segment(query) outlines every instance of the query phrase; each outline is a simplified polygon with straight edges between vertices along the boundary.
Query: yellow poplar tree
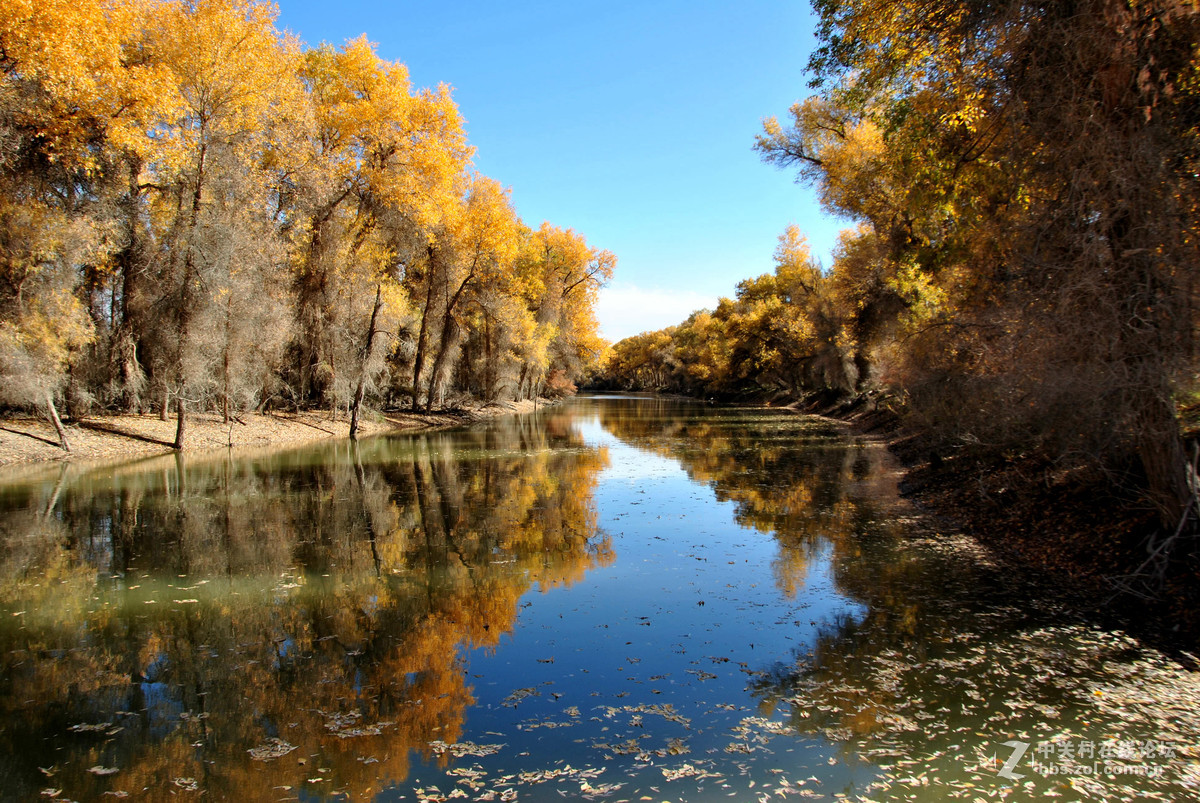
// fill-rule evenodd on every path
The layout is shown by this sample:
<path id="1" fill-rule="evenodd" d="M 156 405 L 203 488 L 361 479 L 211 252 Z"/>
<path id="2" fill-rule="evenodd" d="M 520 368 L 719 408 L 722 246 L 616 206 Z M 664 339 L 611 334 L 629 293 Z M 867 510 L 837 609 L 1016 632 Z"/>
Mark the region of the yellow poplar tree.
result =
<path id="1" fill-rule="evenodd" d="M 337 48 L 325 46 L 306 52 L 303 73 L 314 110 L 316 129 L 309 158 L 310 171 L 298 189 L 296 202 L 305 224 L 297 233 L 296 280 L 300 337 L 297 347 L 300 393 L 308 400 L 331 389 L 335 400 L 340 371 L 339 356 L 353 340 L 364 344 L 354 359 L 358 364 L 353 406 L 360 406 L 367 377 L 365 368 L 375 350 L 380 314 L 387 311 L 385 299 L 401 300 L 403 284 L 413 284 L 413 274 L 432 246 L 431 232 L 455 206 L 471 152 L 448 87 L 412 92 L 405 65 L 381 60 L 364 37 Z M 346 296 L 376 298 L 367 317 L 363 341 L 358 326 L 345 321 L 344 308 L 334 300 Z M 351 259 L 370 239 L 379 243 L 374 260 Z M 396 324 L 400 311 L 393 303 L 391 319 Z"/>
<path id="2" fill-rule="evenodd" d="M 450 354 L 458 347 L 463 331 L 462 309 L 466 293 L 486 285 L 493 287 L 506 283 L 519 248 L 520 223 L 512 206 L 509 193 L 494 180 L 481 176 L 475 176 L 465 199 L 442 231 L 438 248 L 450 252 L 442 259 L 446 269 L 442 275 L 442 327 L 429 385 L 426 410 L 442 402 Z"/>
<path id="3" fill-rule="evenodd" d="M 175 448 L 183 448 L 187 403 L 201 400 L 210 374 L 210 356 L 197 346 L 200 313 L 213 304 L 214 275 L 228 276 L 233 266 L 218 234 L 230 216 L 256 210 L 268 215 L 270 192 L 262 168 L 277 118 L 289 115 L 303 97 L 296 73 L 299 50 L 297 41 L 283 36 L 274 28 L 275 8 L 250 0 L 204 0 L 192 6 L 176 6 L 161 17 L 155 34 L 162 63 L 171 70 L 179 100 L 179 114 L 160 121 L 147 164 L 156 193 L 151 202 L 153 234 L 165 253 L 155 266 L 155 292 L 167 310 L 158 320 L 155 370 L 163 395 L 174 394 L 177 419 Z M 274 260 L 266 256 L 268 274 Z"/>
<path id="4" fill-rule="evenodd" d="M 10 404 L 44 404 L 65 449 L 68 445 L 54 402 L 65 381 L 69 357 L 90 343 L 94 332 L 77 289 L 84 273 L 103 276 L 113 244 L 104 205 L 108 164 L 114 159 L 114 148 L 142 140 L 160 82 L 154 70 L 126 57 L 125 48 L 133 36 L 132 11 L 91 0 L 76 2 L 14 0 L 0 5 L 0 133 L 7 145 L 0 153 L 0 187 L 5 247 L 0 258 L 0 307 L 3 311 L 3 353 L 0 371 Z"/>

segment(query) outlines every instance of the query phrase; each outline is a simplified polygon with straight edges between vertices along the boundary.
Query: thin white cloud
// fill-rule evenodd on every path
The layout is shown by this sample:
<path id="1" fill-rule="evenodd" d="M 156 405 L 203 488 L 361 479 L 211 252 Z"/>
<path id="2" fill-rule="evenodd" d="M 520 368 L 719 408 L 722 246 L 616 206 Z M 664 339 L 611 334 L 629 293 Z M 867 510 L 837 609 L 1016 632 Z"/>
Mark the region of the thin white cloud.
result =
<path id="1" fill-rule="evenodd" d="M 656 288 L 641 288 L 631 284 L 614 283 L 600 291 L 596 309 L 602 335 L 612 342 L 647 331 L 661 329 L 681 322 L 695 310 L 715 307 L 718 299 L 714 296 L 688 290 L 667 290 Z"/>

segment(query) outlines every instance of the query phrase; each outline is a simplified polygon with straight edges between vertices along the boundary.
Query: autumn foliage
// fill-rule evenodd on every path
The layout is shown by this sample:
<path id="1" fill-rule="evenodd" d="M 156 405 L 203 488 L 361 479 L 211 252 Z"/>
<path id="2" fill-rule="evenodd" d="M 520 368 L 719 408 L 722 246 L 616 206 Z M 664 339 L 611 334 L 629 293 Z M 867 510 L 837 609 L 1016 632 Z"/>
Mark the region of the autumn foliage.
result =
<path id="1" fill-rule="evenodd" d="M 522 224 L 504 187 L 471 169 L 472 150 L 448 87 L 413 89 L 403 64 L 382 60 L 367 39 L 310 48 L 275 28 L 275 7 L 252 0 L 161 2 L 157 0 L 5 0 L 0 12 L 0 403 L 42 407 L 56 419 L 64 401 L 73 415 L 93 410 L 154 411 L 178 417 L 177 447 L 184 447 L 187 410 L 216 409 L 228 418 L 262 406 L 323 407 L 350 415 L 352 435 L 363 403 L 442 407 L 467 394 L 487 400 L 536 396 L 557 371 L 561 390 L 592 363 L 602 348 L 593 312 L 597 289 L 610 277 L 616 259 L 570 229 Z"/>
<path id="2" fill-rule="evenodd" d="M 1194 3 L 1165 0 L 1132 4 L 1095 0 L 1072 2 L 880 2 L 876 0 L 818 0 L 820 46 L 809 64 L 814 95 L 793 105 L 786 121 L 767 118 L 755 146 L 768 163 L 792 170 L 818 190 L 826 208 L 857 223 L 842 235 L 831 265 L 822 270 L 807 253 L 796 228 L 781 236 L 773 273 L 740 283 L 736 296 L 669 329 L 618 342 L 609 357 L 607 379 L 617 385 L 727 395 L 832 389 L 883 393 L 944 450 L 1045 455 L 1057 471 L 1087 465 L 1140 494 L 1155 509 L 1162 531 L 1148 546 L 1157 558 L 1194 554 L 1197 474 L 1182 440 L 1176 410 L 1196 390 L 1196 266 L 1200 264 L 1200 115 L 1200 12 Z"/>

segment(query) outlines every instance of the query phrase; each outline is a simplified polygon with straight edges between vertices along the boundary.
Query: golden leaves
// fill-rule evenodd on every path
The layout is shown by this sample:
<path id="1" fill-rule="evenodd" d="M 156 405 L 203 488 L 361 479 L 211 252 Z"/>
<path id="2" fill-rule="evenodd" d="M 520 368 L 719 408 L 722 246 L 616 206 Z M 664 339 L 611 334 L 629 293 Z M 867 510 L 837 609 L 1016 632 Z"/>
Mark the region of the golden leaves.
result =
<path id="1" fill-rule="evenodd" d="M 0 45 L 6 70 L 0 84 L 5 92 L 23 95 L 15 113 L 18 124 L 34 129 L 50 161 L 66 160 L 90 170 L 96 165 L 84 146 L 96 121 L 112 117 L 120 106 L 122 77 L 120 36 L 110 23 L 100 2 L 85 0 L 77 3 L 64 0 L 16 0 L 0 5 Z M 37 87 L 39 91 L 33 98 L 21 82 Z"/>
<path id="2" fill-rule="evenodd" d="M 0 322 L 0 380 L 5 398 L 16 403 L 38 402 L 66 365 L 71 351 L 86 344 L 93 337 L 92 323 L 74 289 L 74 263 L 96 254 L 97 234 L 84 222 L 73 221 L 62 212 L 33 201 L 18 203 L 0 200 L 0 228 L 3 232 L 3 248 L 0 252 L 0 281 L 15 291 L 9 298 L 0 299 L 5 318 Z"/>
<path id="3" fill-rule="evenodd" d="M 443 328 L 438 370 L 445 378 L 472 326 L 496 327 L 488 358 L 513 354 L 531 376 L 518 393 L 535 393 L 551 364 L 577 377 L 584 358 L 603 350 L 594 316 L 596 288 L 610 276 L 616 259 L 573 232 L 545 226 L 534 236 L 518 219 L 507 190 L 491 179 L 468 172 L 473 153 L 448 85 L 415 90 L 405 65 L 382 59 L 366 37 L 307 50 L 292 36 L 276 28 L 276 6 L 257 0 L 13 0 L 0 5 L 0 124 L 13 135 L 0 156 L 0 165 L 17 169 L 7 195 L 37 197 L 30 209 L 60 210 L 64 220 L 18 221 L 3 235 L 37 241 L 9 248 L 4 271 L 18 279 L 0 305 L 29 311 L 5 337 L 12 353 L 18 342 L 82 343 L 90 333 L 67 332 L 66 322 L 86 319 L 80 301 L 68 302 L 85 274 L 92 304 L 107 304 L 113 328 L 123 314 L 159 331 L 125 333 L 123 342 L 154 343 L 159 352 L 124 361 L 119 385 L 198 385 L 214 348 L 232 349 L 234 323 L 254 318 L 240 302 L 248 283 L 257 282 L 271 302 L 278 338 L 257 351 L 272 371 L 287 338 L 299 341 L 305 397 L 342 393 L 347 366 L 361 359 L 355 320 L 371 318 L 393 337 L 402 337 L 425 252 L 437 248 L 450 295 L 480 288 L 479 297 L 437 301 L 450 324 Z M 53 262 L 64 288 L 22 298 L 23 278 L 48 275 Z M 62 349 L 38 361 L 61 385 Z M 171 308 L 167 315 L 140 316 L 138 304 Z M 310 331 L 293 332 L 279 322 L 285 313 Z M 53 310 L 40 317 L 31 314 L 37 304 Z M 494 371 L 488 393 L 502 387 Z M 226 337 L 212 335 L 218 317 Z M 331 379 L 310 382 L 309 372 Z"/>
<path id="4" fill-rule="evenodd" d="M 206 0 L 193 6 L 173 5 L 165 8 L 145 35 L 153 42 L 156 59 L 169 73 L 174 86 L 164 89 L 165 105 L 152 133 L 148 158 L 168 180 L 175 171 L 204 169 L 198 166 L 198 151 L 216 143 L 238 154 L 241 159 L 251 161 L 268 148 L 274 118 L 303 117 L 297 108 L 305 102 L 296 73 L 300 45 L 292 38 L 281 35 L 274 27 L 274 8 L 245 0 Z"/>
<path id="5" fill-rule="evenodd" d="M 348 183 L 367 187 L 382 200 L 402 206 L 422 226 L 430 227 L 438 222 L 459 193 L 462 173 L 472 154 L 462 127 L 462 120 L 446 86 L 412 93 L 406 66 L 381 59 L 364 36 L 336 49 L 328 45 L 306 52 L 301 73 L 313 103 L 315 123 L 314 158 L 339 186 Z"/>

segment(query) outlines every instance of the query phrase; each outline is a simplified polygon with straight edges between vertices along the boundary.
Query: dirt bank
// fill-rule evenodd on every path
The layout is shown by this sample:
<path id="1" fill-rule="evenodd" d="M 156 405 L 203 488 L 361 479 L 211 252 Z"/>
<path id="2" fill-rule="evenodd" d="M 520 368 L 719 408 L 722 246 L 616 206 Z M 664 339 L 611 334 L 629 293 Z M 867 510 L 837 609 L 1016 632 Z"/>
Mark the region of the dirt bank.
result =
<path id="1" fill-rule="evenodd" d="M 166 421 L 150 415 L 104 415 L 72 421 L 66 426 L 71 453 L 61 450 L 53 426 L 47 420 L 30 417 L 0 419 L 0 467 L 51 461 L 106 462 L 143 457 L 171 452 L 176 426 L 173 418 Z M 188 417 L 186 447 L 188 455 L 201 455 L 206 451 L 231 448 L 291 446 L 317 440 L 348 437 L 349 424 L 345 416 L 333 421 L 327 411 L 283 414 L 245 414 L 227 425 L 219 414 L 196 413 Z M 371 415 L 360 421 L 360 436 L 365 437 L 389 432 L 450 427 L 494 416 L 534 411 L 535 401 L 496 403 L 430 413 L 391 412 Z"/>

